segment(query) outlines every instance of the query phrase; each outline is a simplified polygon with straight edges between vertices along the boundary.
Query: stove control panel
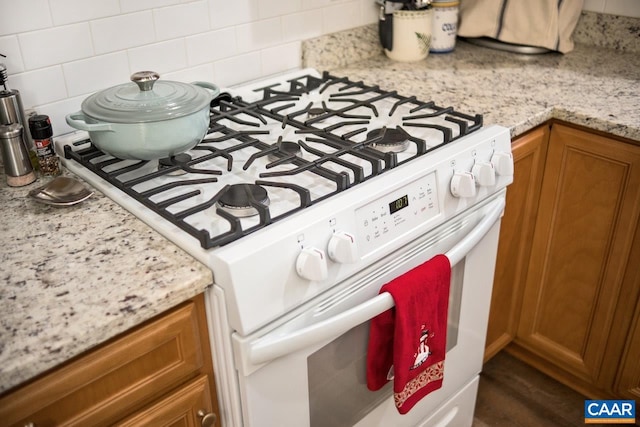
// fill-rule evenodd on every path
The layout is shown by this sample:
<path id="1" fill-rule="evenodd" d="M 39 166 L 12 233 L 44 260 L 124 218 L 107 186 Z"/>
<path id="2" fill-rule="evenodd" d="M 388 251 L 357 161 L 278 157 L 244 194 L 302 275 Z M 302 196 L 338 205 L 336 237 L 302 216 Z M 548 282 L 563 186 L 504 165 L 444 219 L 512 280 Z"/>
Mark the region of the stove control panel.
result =
<path id="1" fill-rule="evenodd" d="M 356 210 L 357 234 L 362 242 L 358 242 L 361 257 L 383 246 L 390 241 L 409 232 L 440 213 L 441 209 L 438 195 L 436 173 L 433 172 Z"/>

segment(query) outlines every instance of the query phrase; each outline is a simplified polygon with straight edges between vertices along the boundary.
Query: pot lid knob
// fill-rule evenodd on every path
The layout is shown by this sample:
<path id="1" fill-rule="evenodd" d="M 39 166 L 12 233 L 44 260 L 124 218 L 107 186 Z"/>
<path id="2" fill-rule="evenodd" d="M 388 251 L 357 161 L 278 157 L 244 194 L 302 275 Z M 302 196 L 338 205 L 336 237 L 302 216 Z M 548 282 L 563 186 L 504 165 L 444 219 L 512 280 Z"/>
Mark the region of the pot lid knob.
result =
<path id="1" fill-rule="evenodd" d="M 130 79 L 139 86 L 140 91 L 151 91 L 153 88 L 153 86 L 160 76 L 158 73 L 151 71 L 140 71 L 131 75 Z"/>

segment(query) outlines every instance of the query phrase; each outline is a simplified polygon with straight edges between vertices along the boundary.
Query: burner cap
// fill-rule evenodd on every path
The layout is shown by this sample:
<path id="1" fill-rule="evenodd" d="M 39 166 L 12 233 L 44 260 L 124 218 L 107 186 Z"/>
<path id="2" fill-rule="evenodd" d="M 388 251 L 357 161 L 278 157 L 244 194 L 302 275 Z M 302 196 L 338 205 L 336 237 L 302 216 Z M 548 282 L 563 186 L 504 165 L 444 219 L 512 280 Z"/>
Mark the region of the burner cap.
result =
<path id="1" fill-rule="evenodd" d="M 278 150 L 268 155 L 268 159 L 271 161 L 275 161 L 281 158 L 276 154 L 279 153 L 284 154 L 288 156 L 299 156 L 302 152 L 300 145 L 296 142 L 286 141 L 282 141 L 277 143 Z"/>
<path id="2" fill-rule="evenodd" d="M 315 118 L 327 112 L 325 108 L 321 107 L 312 107 L 307 111 L 308 118 Z"/>
<path id="3" fill-rule="evenodd" d="M 170 157 L 159 159 L 158 164 L 158 170 L 165 170 L 175 166 L 182 167 L 193 158 L 190 155 L 185 153 L 181 153 Z M 175 176 L 183 175 L 187 173 L 184 169 L 178 169 L 167 174 Z"/>
<path id="4" fill-rule="evenodd" d="M 232 214 L 237 217 L 246 217 L 258 215 L 258 210 L 251 205 L 250 195 L 257 202 L 267 206 L 270 204 L 267 191 L 261 186 L 254 184 L 235 184 L 230 186 L 226 192 L 221 196 L 217 203 L 220 208 Z"/>
<path id="5" fill-rule="evenodd" d="M 367 140 L 371 140 L 380 137 L 382 131 L 383 132 L 381 140 L 372 143 L 370 147 L 382 152 L 400 152 L 404 151 L 408 148 L 410 135 L 407 132 L 400 128 L 388 128 L 384 129 L 375 129 L 367 133 Z"/>

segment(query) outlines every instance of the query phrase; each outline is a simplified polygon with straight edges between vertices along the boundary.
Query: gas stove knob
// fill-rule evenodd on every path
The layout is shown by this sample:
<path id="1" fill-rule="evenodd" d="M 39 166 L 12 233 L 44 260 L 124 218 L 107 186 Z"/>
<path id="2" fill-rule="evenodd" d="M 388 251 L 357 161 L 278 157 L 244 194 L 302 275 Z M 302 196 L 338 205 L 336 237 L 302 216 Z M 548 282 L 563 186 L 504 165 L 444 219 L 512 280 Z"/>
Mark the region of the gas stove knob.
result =
<path id="1" fill-rule="evenodd" d="M 326 255 L 323 250 L 312 247 L 308 247 L 302 249 L 296 260 L 296 271 L 302 278 L 314 281 L 320 281 L 325 280 L 328 276 L 328 271 Z"/>
<path id="2" fill-rule="evenodd" d="M 357 244 L 353 235 L 346 232 L 339 231 L 334 233 L 329 241 L 327 253 L 330 259 L 338 263 L 354 263 L 358 261 L 359 257 L 358 258 Z"/>
<path id="3" fill-rule="evenodd" d="M 514 163 L 512 153 L 508 152 L 495 152 L 491 158 L 491 162 L 494 166 L 497 174 L 503 176 L 512 176 L 514 173 Z"/>
<path id="4" fill-rule="evenodd" d="M 476 184 L 480 186 L 491 186 L 495 185 L 495 172 L 494 165 L 490 162 L 476 162 L 472 169 L 472 173 L 476 180 Z"/>
<path id="5" fill-rule="evenodd" d="M 459 171 L 455 172 L 451 181 L 450 187 L 452 195 L 459 198 L 465 198 L 474 197 L 476 194 L 476 184 L 474 176 L 471 172 L 465 171 Z"/>

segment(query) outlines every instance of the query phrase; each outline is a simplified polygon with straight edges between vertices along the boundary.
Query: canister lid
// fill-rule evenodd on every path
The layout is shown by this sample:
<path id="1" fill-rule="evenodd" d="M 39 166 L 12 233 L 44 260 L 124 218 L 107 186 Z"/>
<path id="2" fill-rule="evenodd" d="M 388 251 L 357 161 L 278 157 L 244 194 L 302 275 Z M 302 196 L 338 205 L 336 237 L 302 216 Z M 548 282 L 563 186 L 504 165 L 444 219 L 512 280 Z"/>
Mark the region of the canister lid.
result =
<path id="1" fill-rule="evenodd" d="M 50 119 L 47 115 L 35 115 L 28 119 L 29 128 L 31 135 L 33 139 L 43 139 L 51 137 L 53 133 L 52 130 Z"/>

